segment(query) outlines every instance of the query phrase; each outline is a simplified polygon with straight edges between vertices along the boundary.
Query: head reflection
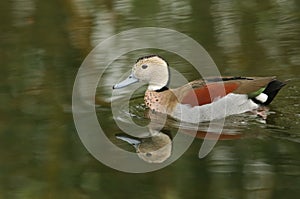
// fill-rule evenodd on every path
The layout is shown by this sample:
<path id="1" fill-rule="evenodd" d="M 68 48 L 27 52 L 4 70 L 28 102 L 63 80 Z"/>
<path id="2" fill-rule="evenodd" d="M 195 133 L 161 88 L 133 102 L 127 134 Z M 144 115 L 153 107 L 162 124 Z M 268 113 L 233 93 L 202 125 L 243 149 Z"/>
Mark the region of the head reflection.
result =
<path id="1" fill-rule="evenodd" d="M 164 133 L 153 129 L 149 129 L 149 136 L 142 138 L 138 138 L 123 134 L 116 135 L 116 138 L 124 141 L 134 146 L 134 147 L 139 158 L 149 163 L 161 163 L 165 161 L 171 156 L 172 148 L 172 141 L 169 135 L 168 135 Z"/>

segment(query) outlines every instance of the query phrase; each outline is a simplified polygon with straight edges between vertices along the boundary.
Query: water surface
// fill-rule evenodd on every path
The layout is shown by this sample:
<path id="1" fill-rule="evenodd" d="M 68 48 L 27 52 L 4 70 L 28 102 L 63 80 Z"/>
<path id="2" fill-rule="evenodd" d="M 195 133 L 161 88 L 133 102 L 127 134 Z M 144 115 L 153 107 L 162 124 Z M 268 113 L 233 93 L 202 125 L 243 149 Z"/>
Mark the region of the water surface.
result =
<path id="1" fill-rule="evenodd" d="M 12 0 L 1 2 L 1 31 L 0 35 L 1 55 L 0 118 L 0 198 L 121 198 L 126 197 L 139 198 L 296 198 L 300 193 L 300 106 L 299 102 L 300 82 L 300 5 L 298 1 L 278 1 L 272 0 L 261 2 L 224 0 L 198 1 L 130 1 L 57 1 Z M 265 122 L 248 114 L 231 117 L 226 121 L 224 129 L 233 136 L 220 140 L 209 155 L 203 159 L 199 159 L 197 155 L 205 134 L 206 125 L 201 126 L 204 132 L 200 133 L 186 153 L 178 160 L 162 170 L 143 174 L 131 174 L 123 173 L 107 167 L 92 157 L 81 143 L 74 126 L 71 110 L 71 96 L 76 73 L 87 54 L 100 42 L 110 36 L 125 30 L 144 26 L 165 27 L 185 33 L 200 43 L 209 53 L 216 63 L 222 75 L 270 76 L 275 75 L 282 80 L 290 80 L 270 106 L 270 114 Z M 113 100 L 121 100 L 128 90 L 122 91 L 119 98 L 111 99 L 111 88 L 132 65 L 137 58 L 149 53 L 158 53 L 166 58 L 171 66 L 182 73 L 190 81 L 200 77 L 189 64 L 174 54 L 153 49 L 129 52 L 112 63 L 99 84 L 97 113 L 99 121 L 109 138 L 120 147 L 133 152 L 133 148 L 126 143 L 116 139 L 115 135 L 123 132 L 115 125 L 109 103 Z M 120 117 L 125 121 L 131 116 L 136 122 L 147 123 L 143 113 L 145 109 L 142 98 L 144 91 L 142 87 L 135 94 L 130 107 L 130 113 L 120 110 Z M 166 130 L 174 134 L 177 122 L 171 121 Z"/>

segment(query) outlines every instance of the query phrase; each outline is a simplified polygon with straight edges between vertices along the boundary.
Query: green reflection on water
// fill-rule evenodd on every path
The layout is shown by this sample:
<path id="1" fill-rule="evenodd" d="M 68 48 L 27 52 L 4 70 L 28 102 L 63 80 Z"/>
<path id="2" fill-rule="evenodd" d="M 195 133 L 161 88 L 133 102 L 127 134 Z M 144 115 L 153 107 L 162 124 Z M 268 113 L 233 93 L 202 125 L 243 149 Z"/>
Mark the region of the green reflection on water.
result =
<path id="1" fill-rule="evenodd" d="M 0 119 L 0 198 L 120 198 L 124 196 L 151 198 L 294 198 L 300 194 L 300 163 L 299 153 L 300 108 L 299 100 L 300 32 L 300 4 L 296 1 L 278 1 L 272 0 L 258 3 L 250 1 L 172 1 L 168 2 L 158 1 L 145 2 L 137 1 L 48 1 L 15 0 L 1 2 L 1 25 L 0 42 L 1 50 Z M 91 157 L 81 143 L 74 127 L 71 112 L 71 93 L 76 72 L 87 53 L 100 41 L 120 31 L 143 26 L 158 26 L 178 30 L 194 38 L 208 50 L 224 75 L 277 75 L 279 79 L 291 79 L 289 85 L 283 89 L 271 106 L 272 114 L 268 117 L 267 124 L 261 124 L 246 117 L 227 124 L 227 128 L 233 130 L 237 129 L 242 135 L 241 139 L 219 141 L 210 155 L 204 159 L 197 159 L 197 153 L 203 140 L 197 139 L 183 157 L 168 167 L 159 171 L 147 174 L 135 175 L 120 173 L 104 166 Z M 111 86 L 123 72 L 127 71 L 136 58 L 144 53 L 140 51 L 123 56 L 115 69 L 111 66 L 99 87 L 99 97 L 102 103 L 97 111 L 107 120 L 100 121 L 109 137 L 120 146 L 131 150 L 128 146 L 114 139 L 114 134 L 120 131 L 114 124 L 109 106 Z M 190 81 L 198 77 L 186 63 L 172 55 L 165 54 L 173 67 L 184 72 Z"/>

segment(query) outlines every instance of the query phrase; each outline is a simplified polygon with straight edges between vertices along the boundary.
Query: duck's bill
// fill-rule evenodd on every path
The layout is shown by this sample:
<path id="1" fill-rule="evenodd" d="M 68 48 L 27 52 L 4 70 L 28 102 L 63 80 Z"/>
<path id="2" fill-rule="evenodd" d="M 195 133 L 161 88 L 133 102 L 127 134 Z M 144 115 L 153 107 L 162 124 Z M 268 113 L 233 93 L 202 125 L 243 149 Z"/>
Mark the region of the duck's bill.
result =
<path id="1" fill-rule="evenodd" d="M 118 134 L 120 135 L 116 135 L 116 138 L 124 141 L 132 145 L 136 148 L 137 148 L 137 147 L 141 142 L 139 139 L 131 137 L 124 135 Z"/>
<path id="2" fill-rule="evenodd" d="M 135 83 L 139 81 L 137 78 L 135 78 L 133 74 L 130 74 L 128 78 L 119 83 L 114 85 L 113 88 L 113 89 L 117 89 L 122 88 Z"/>

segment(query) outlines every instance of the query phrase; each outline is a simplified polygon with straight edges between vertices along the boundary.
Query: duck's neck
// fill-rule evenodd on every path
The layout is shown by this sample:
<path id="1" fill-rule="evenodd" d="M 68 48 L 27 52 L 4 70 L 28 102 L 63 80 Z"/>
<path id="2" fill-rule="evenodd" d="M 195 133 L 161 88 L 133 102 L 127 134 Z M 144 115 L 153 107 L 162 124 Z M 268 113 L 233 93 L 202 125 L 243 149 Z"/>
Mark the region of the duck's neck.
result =
<path id="1" fill-rule="evenodd" d="M 149 84 L 148 89 L 148 90 L 153 91 L 161 92 L 162 91 L 168 90 L 168 82 L 166 82 L 162 84 Z"/>
<path id="2" fill-rule="evenodd" d="M 161 89 L 165 86 L 157 85 L 149 85 L 147 90 L 154 91 L 156 91 Z"/>
<path id="3" fill-rule="evenodd" d="M 167 87 L 169 86 L 169 78 L 170 80 L 169 74 L 166 74 L 162 76 L 158 75 L 154 77 L 149 81 L 148 90 L 153 91 L 159 91 L 163 89 L 163 90 Z"/>
<path id="4" fill-rule="evenodd" d="M 157 90 L 154 91 L 158 92 L 162 92 L 170 89 L 166 86 L 163 87 Z"/>

